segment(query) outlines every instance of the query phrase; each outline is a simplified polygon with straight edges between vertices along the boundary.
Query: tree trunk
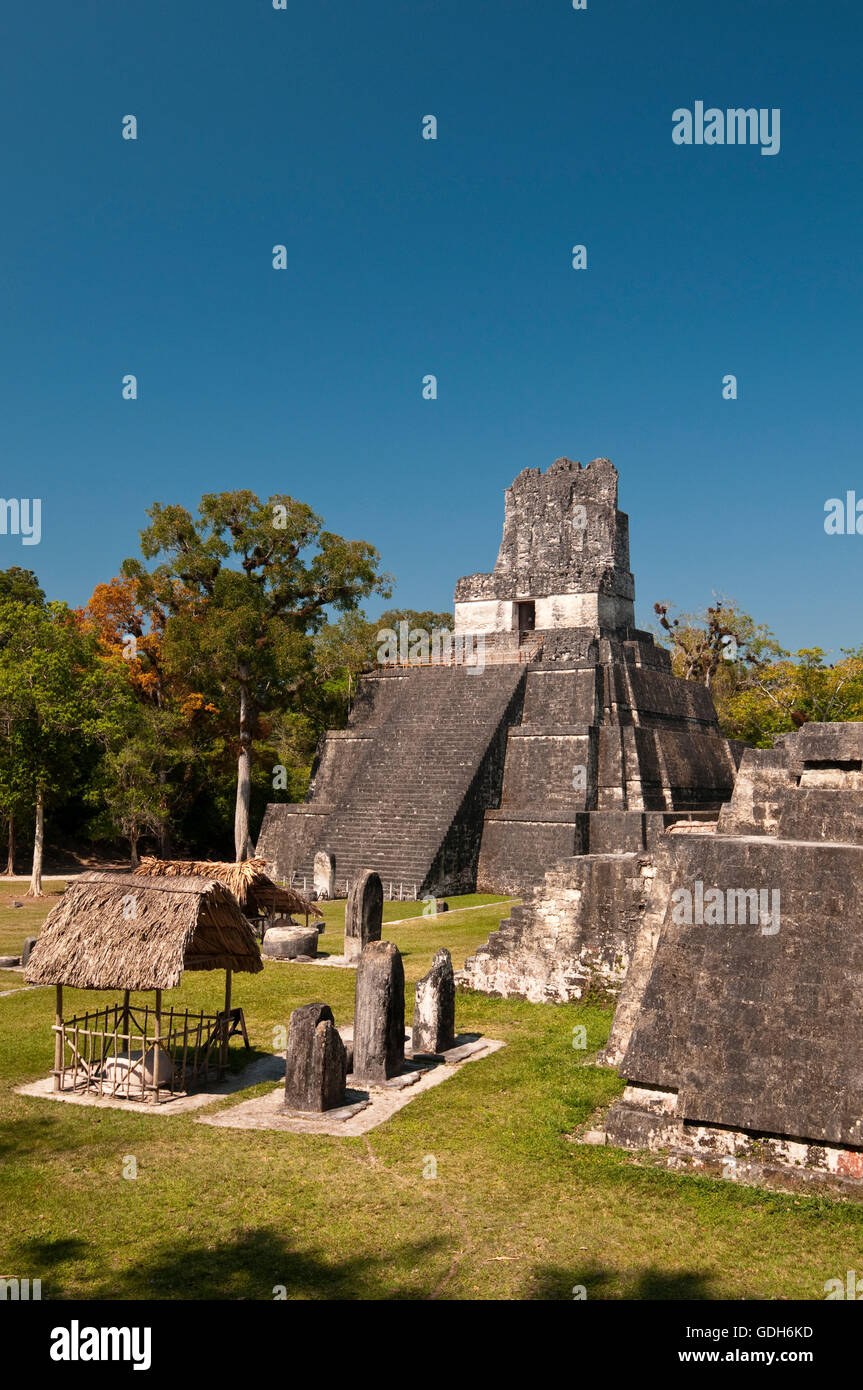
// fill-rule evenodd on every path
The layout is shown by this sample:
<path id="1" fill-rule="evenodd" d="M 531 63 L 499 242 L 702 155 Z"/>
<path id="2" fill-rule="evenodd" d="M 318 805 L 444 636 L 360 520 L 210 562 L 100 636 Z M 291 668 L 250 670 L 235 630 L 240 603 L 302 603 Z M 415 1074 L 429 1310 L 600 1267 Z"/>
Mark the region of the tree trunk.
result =
<path id="1" fill-rule="evenodd" d="M 7 866 L 5 872 L 5 876 L 14 876 L 14 857 L 15 847 L 14 824 L 14 815 L 10 812 L 8 823 L 8 835 Z"/>
<path id="2" fill-rule="evenodd" d="M 137 849 L 138 841 L 138 836 L 136 832 L 129 835 L 131 855 L 130 854 L 132 872 L 139 866 L 139 858 Z"/>
<path id="3" fill-rule="evenodd" d="M 250 802 L 252 723 L 248 688 L 249 668 L 242 664 L 239 668 L 240 686 L 240 718 L 237 786 L 235 816 L 235 859 L 239 863 L 250 856 L 249 815 Z"/>
<path id="4" fill-rule="evenodd" d="M 161 822 L 158 829 L 159 851 L 159 857 L 164 860 L 171 857 L 171 842 L 168 822 L 166 820 Z M 165 788 L 167 781 L 165 769 L 160 769 L 159 776 L 160 787 Z M 166 794 L 163 790 L 163 810 L 166 803 Z"/>
<path id="5" fill-rule="evenodd" d="M 37 793 L 35 832 L 31 880 L 27 896 L 38 897 L 44 896 L 42 886 L 42 873 L 44 838 L 44 796 L 41 786 Z"/>

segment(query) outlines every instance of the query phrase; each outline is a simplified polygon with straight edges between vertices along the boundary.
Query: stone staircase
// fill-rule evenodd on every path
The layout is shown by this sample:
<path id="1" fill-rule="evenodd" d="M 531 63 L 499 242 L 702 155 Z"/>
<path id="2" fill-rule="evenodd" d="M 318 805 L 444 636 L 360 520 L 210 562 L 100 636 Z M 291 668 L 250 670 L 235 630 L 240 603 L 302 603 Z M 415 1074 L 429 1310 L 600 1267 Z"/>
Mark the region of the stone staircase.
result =
<path id="1" fill-rule="evenodd" d="M 520 717 L 527 665 L 503 664 L 480 671 L 461 665 L 400 668 L 366 677 L 347 730 L 328 735 L 315 776 L 312 796 L 305 807 L 268 806 L 257 848 L 282 878 L 294 874 L 312 881 L 314 852 L 325 848 L 336 855 L 337 892 L 363 869 L 377 870 L 386 886 L 403 884 L 406 894 L 473 888 L 484 811 L 499 804 L 508 727 Z"/>
<path id="2" fill-rule="evenodd" d="M 612 997 L 619 990 L 627 970 L 635 933 L 646 903 L 652 877 L 650 861 L 635 853 L 580 855 L 561 862 L 545 873 L 542 886 L 513 907 L 508 918 L 468 960 L 456 977 L 460 986 L 504 997 L 520 997 L 536 1002 L 570 1002 L 582 999 L 590 988 Z"/>

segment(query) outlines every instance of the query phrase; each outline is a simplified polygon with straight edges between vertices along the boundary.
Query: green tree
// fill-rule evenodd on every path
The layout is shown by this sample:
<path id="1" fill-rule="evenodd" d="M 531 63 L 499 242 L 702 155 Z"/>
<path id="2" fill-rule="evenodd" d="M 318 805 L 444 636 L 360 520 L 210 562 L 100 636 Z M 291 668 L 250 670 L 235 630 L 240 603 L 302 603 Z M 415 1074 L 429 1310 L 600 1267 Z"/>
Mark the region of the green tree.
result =
<path id="1" fill-rule="evenodd" d="M 0 602 L 0 718 L 8 732 L 9 752 L 35 813 L 34 851 L 29 894 L 41 897 L 45 808 L 67 799 L 81 779 L 85 753 L 97 737 L 101 719 L 111 712 L 100 698 L 101 671 L 93 639 L 84 634 L 66 604 L 50 603 L 43 607 L 34 602 L 8 599 Z"/>
<path id="2" fill-rule="evenodd" d="M 138 847 L 140 839 L 147 833 L 159 837 L 170 816 L 169 786 L 164 775 L 165 747 L 169 745 L 164 733 L 165 718 L 158 709 L 124 699 L 125 710 L 121 728 L 114 729 L 88 788 L 87 799 L 99 808 L 89 827 L 94 835 L 117 834 L 129 840 L 131 868 L 136 868 L 139 862 Z"/>
<path id="3" fill-rule="evenodd" d="M 770 747 L 777 735 L 798 728 L 805 722 L 855 721 L 863 719 L 863 649 L 845 650 L 839 663 L 827 664 L 822 648 L 799 649 L 795 659 L 782 659 L 749 672 L 746 679 L 725 691 L 717 704 L 721 727 L 727 736 L 741 739 L 761 747 Z"/>
<path id="4" fill-rule="evenodd" d="M 660 641 L 671 650 L 673 673 L 683 678 L 711 687 L 718 673 L 736 667 L 738 672 L 762 667 L 769 661 L 785 654 L 771 631 L 764 624 L 758 624 L 732 600 L 720 598 L 703 612 L 672 617 L 668 603 L 654 603 L 654 610 L 659 619 Z"/>
<path id="5" fill-rule="evenodd" d="M 8 570 L 0 571 L 0 601 L 11 600 L 33 604 L 41 607 L 45 607 L 45 594 L 39 585 L 37 577 L 33 571 L 23 569 L 17 566 L 12 566 Z"/>
<path id="6" fill-rule="evenodd" d="M 148 512 L 150 524 L 140 535 L 144 560 L 160 560 L 150 572 L 138 559 L 124 561 L 123 574 L 137 580 L 139 601 L 165 617 L 163 651 L 166 668 L 181 671 L 193 690 L 218 694 L 222 711 L 232 715 L 236 732 L 235 854 L 239 861 L 250 854 L 249 814 L 253 746 L 264 710 L 296 708 L 301 691 L 314 680 L 313 635 L 325 624 L 327 611 L 350 612 L 372 593 L 389 594 L 388 576 L 380 574 L 378 551 L 365 541 L 351 541 L 323 529 L 323 522 L 308 506 L 280 493 L 263 502 L 248 490 L 205 495 L 199 504 L 197 521 L 183 506 L 155 504 Z"/>
<path id="7" fill-rule="evenodd" d="M 4 873 L 9 876 L 14 874 L 16 823 L 30 812 L 29 788 L 21 766 L 14 755 L 11 722 L 8 718 L 0 718 L 0 816 L 7 826 L 7 864 Z M 45 595 L 34 572 L 13 566 L 6 570 L 0 570 L 0 602 L 11 600 L 44 607 Z"/>

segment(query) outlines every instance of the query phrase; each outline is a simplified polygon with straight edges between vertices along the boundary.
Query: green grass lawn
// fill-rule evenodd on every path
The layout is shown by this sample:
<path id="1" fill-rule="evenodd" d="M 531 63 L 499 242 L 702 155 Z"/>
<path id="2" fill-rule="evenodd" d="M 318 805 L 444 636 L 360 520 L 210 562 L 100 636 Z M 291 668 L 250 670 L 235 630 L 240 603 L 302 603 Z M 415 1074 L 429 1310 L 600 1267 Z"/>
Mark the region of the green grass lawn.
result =
<path id="1" fill-rule="evenodd" d="M 674 1175 L 632 1154 L 577 1145 L 566 1136 L 623 1088 L 618 1078 L 589 1064 L 610 1027 L 610 1009 L 535 1005 L 462 993 L 457 1004 L 457 1028 L 503 1039 L 508 1046 L 418 1097 L 369 1136 L 351 1139 L 213 1129 L 188 1116 L 160 1117 L 17 1097 L 12 1085 L 45 1075 L 50 1067 L 53 990 L 37 989 L 0 999 L 0 1273 L 42 1278 L 44 1298 L 271 1299 L 275 1286 L 286 1285 L 289 1298 L 426 1299 L 570 1299 L 574 1285 L 585 1284 L 589 1298 L 822 1299 L 824 1281 L 863 1267 L 863 1209 L 849 1202 L 758 1191 L 706 1178 Z M 254 1049 L 272 1051 L 273 1032 L 299 1004 L 323 998 L 341 1024 L 353 1016 L 353 971 L 269 963 L 258 977 L 235 975 L 234 998 L 245 1010 Z M 498 924 L 501 908 L 419 919 L 388 933 L 402 951 L 409 983 L 425 971 L 437 946 L 448 945 L 457 966 Z M 192 975 L 165 1000 L 207 1007 L 220 1003 L 223 976 Z M 328 904 L 323 950 L 340 951 L 343 904 Z M 587 1026 L 588 1056 L 571 1046 L 576 1022 Z M 67 991 L 70 1011 L 95 996 Z M 387 904 L 388 919 L 407 915 L 408 903 Z M 137 1158 L 137 1179 L 122 1177 L 129 1155 Z M 423 1177 L 429 1155 L 437 1159 L 437 1179 Z"/>
<path id="2" fill-rule="evenodd" d="M 43 884 L 45 896 L 41 899 L 27 899 L 28 882 L 0 882 L 0 955 L 19 955 L 26 937 L 38 935 L 43 920 L 50 908 L 56 904 L 65 887 L 65 881 L 60 879 L 44 879 Z M 15 909 L 8 906 L 12 900 L 23 902 L 23 907 Z"/>

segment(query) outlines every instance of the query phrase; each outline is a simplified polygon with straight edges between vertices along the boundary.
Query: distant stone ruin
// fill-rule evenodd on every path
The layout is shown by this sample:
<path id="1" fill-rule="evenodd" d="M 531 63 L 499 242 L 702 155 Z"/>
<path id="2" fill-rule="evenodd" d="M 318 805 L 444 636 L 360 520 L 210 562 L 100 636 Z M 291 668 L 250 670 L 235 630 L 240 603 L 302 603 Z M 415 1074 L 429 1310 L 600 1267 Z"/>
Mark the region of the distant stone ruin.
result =
<path id="1" fill-rule="evenodd" d="M 315 853 L 328 846 L 347 881 L 369 867 L 385 880 L 416 885 L 417 896 L 480 890 L 519 893 L 543 888 L 545 876 L 563 857 L 637 854 L 681 815 L 713 819 L 730 795 L 740 750 L 721 737 L 708 690 L 672 676 L 669 653 L 633 625 L 634 581 L 629 570 L 629 520 L 617 507 L 617 471 L 606 458 L 586 465 L 559 458 L 546 473 L 525 469 L 506 492 L 503 539 L 494 571 L 458 580 L 453 621 L 460 640 L 428 664 L 386 665 L 362 678 L 347 729 L 326 735 L 306 804 L 268 806 L 257 847 L 279 877 L 312 875 Z M 507 972 L 477 967 L 471 976 L 475 987 L 510 992 Z M 629 869 L 621 882 L 639 877 Z"/>

